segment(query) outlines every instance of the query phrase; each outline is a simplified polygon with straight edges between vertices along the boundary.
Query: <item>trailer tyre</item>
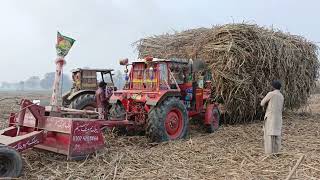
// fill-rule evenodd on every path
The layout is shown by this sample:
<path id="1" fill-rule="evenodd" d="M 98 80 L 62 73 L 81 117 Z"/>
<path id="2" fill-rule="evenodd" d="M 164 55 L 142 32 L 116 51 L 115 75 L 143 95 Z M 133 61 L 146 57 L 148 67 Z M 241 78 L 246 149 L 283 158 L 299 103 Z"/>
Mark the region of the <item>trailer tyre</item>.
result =
<path id="1" fill-rule="evenodd" d="M 186 137 L 188 133 L 189 123 L 187 110 L 182 102 L 177 98 L 169 98 L 165 100 L 160 104 L 153 108 L 150 112 L 148 116 L 146 134 L 149 139 L 153 142 L 160 142 L 179 139 Z"/>
<path id="2" fill-rule="evenodd" d="M 94 110 L 96 107 L 95 95 L 93 94 L 84 94 L 82 95 L 81 95 L 72 100 L 69 106 L 69 107 L 73 109 L 84 110 Z"/>
<path id="3" fill-rule="evenodd" d="M 21 155 L 14 149 L 10 147 L 6 146 L 1 146 L 0 144 L 0 177 L 9 177 L 13 178 L 19 177 L 22 171 L 23 165 Z"/>

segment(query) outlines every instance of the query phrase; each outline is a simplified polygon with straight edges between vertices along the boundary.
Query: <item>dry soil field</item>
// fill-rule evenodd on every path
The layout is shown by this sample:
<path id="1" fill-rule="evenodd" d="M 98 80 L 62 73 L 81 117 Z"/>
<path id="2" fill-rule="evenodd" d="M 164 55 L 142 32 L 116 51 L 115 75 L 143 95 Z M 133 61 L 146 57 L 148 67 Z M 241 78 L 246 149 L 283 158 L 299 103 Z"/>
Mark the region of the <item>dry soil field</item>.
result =
<path id="1" fill-rule="evenodd" d="M 320 95 L 313 95 L 306 112 L 286 112 L 284 116 L 283 147 L 280 156 L 267 156 L 263 154 L 262 129 L 262 122 L 257 122 L 244 125 L 223 125 L 219 131 L 212 134 L 207 134 L 195 127 L 191 127 L 191 132 L 188 139 L 179 141 L 159 144 L 149 144 L 143 136 L 122 137 L 116 137 L 112 133 L 106 134 L 107 144 L 106 148 L 95 156 L 82 161 L 67 161 L 64 156 L 42 151 L 29 150 L 23 154 L 24 164 L 24 170 L 21 179 L 285 179 L 301 155 L 305 155 L 305 159 L 298 168 L 292 179 L 320 179 L 320 112 Z M 0 101 L 0 127 L 5 127 L 9 112 L 18 108 L 16 104 L 17 100 L 24 96 L 30 99 L 44 99 L 49 97 L 44 93 L 12 93 L 0 92 L 0 98 L 14 98 Z"/>

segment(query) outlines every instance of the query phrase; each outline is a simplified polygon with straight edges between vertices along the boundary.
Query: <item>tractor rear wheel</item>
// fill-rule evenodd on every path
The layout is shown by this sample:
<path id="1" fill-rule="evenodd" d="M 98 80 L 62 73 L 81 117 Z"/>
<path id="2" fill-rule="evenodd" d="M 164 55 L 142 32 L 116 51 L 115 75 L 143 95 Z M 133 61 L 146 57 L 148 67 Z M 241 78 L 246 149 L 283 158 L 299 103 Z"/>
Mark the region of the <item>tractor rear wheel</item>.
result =
<path id="1" fill-rule="evenodd" d="M 22 171 L 22 159 L 19 153 L 14 149 L 10 147 L 6 146 L 0 145 L 0 177 L 6 177 L 10 178 L 15 177 L 19 177 Z"/>
<path id="2" fill-rule="evenodd" d="M 220 121 L 221 117 L 220 112 L 218 108 L 214 108 L 213 107 L 211 116 L 210 120 L 210 124 L 206 125 L 206 129 L 208 133 L 212 133 L 218 130 L 220 125 Z"/>
<path id="3" fill-rule="evenodd" d="M 168 98 L 160 104 L 155 107 L 150 111 L 148 116 L 146 134 L 151 141 L 160 142 L 179 139 L 186 137 L 188 133 L 189 123 L 187 110 L 183 103 L 177 98 Z"/>
<path id="4" fill-rule="evenodd" d="M 91 110 L 93 111 L 96 107 L 95 95 L 93 94 L 85 94 L 81 95 L 72 100 L 69 106 L 69 107 L 73 109 L 86 110 Z"/>

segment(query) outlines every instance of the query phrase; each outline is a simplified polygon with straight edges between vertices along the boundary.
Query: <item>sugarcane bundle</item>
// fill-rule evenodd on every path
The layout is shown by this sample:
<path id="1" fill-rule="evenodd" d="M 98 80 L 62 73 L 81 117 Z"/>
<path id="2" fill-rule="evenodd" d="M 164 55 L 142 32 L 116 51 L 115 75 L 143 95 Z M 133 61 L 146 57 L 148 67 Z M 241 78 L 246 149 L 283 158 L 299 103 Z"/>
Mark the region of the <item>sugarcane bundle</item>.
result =
<path id="1" fill-rule="evenodd" d="M 137 42 L 137 49 L 141 58 L 147 55 L 162 58 L 190 58 L 194 60 L 204 61 L 212 73 L 214 82 L 212 89 L 216 94 L 221 96 L 224 101 L 230 123 L 250 121 L 263 113 L 260 105 L 261 98 L 271 89 L 270 84 L 272 80 L 280 80 L 283 86 L 282 91 L 285 98 L 285 107 L 291 109 L 298 108 L 306 103 L 314 87 L 318 74 L 319 63 L 317 56 L 318 47 L 311 42 L 300 36 L 292 35 L 288 33 L 284 33 L 279 30 L 269 29 L 252 24 L 227 24 L 210 28 L 201 28 L 188 30 L 171 34 L 166 34 L 144 38 Z"/>

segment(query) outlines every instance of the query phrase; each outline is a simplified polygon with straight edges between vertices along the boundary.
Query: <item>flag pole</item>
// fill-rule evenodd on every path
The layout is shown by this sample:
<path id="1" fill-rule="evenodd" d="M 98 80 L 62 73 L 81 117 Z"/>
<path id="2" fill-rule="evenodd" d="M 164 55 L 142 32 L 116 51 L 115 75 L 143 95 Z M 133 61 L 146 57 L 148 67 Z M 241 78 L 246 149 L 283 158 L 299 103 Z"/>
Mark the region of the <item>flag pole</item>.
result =
<path id="1" fill-rule="evenodd" d="M 65 59 L 64 58 L 68 53 L 72 46 L 75 41 L 74 39 L 61 35 L 58 31 L 57 36 L 57 43 L 56 45 L 57 57 L 55 61 L 56 66 L 55 77 L 53 84 L 53 89 L 50 103 L 51 107 L 51 111 L 59 111 L 59 107 L 63 106 L 62 105 L 62 102 L 59 102 L 58 100 L 63 98 L 59 97 L 61 96 L 60 90 L 61 92 L 60 84 L 61 78 L 63 75 L 62 73 L 63 67 L 66 63 Z"/>
<path id="2" fill-rule="evenodd" d="M 53 90 L 51 98 L 50 105 L 54 107 L 62 106 L 62 102 L 58 102 L 59 97 L 61 100 L 60 93 L 61 89 L 60 88 L 60 81 L 61 79 L 63 66 L 67 63 L 66 62 L 63 57 L 58 57 L 56 60 L 56 65 L 55 78 L 53 84 Z"/>

